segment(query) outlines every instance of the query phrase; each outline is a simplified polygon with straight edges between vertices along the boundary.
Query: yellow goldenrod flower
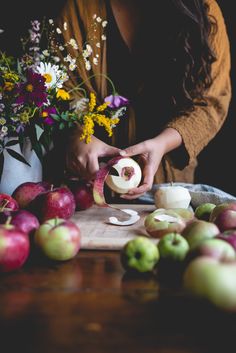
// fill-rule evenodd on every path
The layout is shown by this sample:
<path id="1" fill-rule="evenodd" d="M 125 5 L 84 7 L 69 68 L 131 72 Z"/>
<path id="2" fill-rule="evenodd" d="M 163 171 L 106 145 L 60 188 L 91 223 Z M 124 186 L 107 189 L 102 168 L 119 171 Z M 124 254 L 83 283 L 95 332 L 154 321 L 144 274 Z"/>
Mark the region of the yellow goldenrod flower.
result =
<path id="1" fill-rule="evenodd" d="M 8 72 L 3 75 L 4 80 L 14 81 L 15 82 L 19 81 L 19 77 L 16 73 L 10 72 Z"/>
<path id="2" fill-rule="evenodd" d="M 90 114 L 86 114 L 83 118 L 83 132 L 81 136 L 80 135 L 80 140 L 85 140 L 86 143 L 89 143 L 91 141 L 91 137 L 94 133 L 94 123 L 91 115 Z"/>
<path id="3" fill-rule="evenodd" d="M 14 84 L 12 82 L 6 81 L 4 85 L 4 89 L 5 91 L 9 91 L 9 92 L 13 90 L 14 86 Z"/>
<path id="4" fill-rule="evenodd" d="M 96 96 L 92 91 L 90 94 L 89 109 L 90 112 L 94 112 L 93 111 L 96 105 Z"/>
<path id="5" fill-rule="evenodd" d="M 64 100 L 69 100 L 70 98 L 70 94 L 66 91 L 63 89 L 58 89 L 56 94 L 56 98 Z"/>
<path id="6" fill-rule="evenodd" d="M 108 106 L 110 103 L 108 102 L 103 103 L 102 105 L 98 106 L 96 110 L 99 112 L 103 112 Z"/>

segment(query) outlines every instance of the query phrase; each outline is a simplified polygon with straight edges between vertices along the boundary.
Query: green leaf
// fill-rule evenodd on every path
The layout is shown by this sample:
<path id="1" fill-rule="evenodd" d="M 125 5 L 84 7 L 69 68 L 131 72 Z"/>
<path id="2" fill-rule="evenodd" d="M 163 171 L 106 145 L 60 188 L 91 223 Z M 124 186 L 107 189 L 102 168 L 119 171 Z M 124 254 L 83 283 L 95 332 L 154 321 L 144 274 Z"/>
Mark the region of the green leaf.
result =
<path id="1" fill-rule="evenodd" d="M 12 157 L 25 164 L 31 167 L 31 166 L 25 159 L 22 155 L 15 151 L 11 149 L 7 148 L 6 150 Z"/>
<path id="2" fill-rule="evenodd" d="M 50 115 L 54 120 L 59 121 L 60 121 L 60 116 L 59 116 L 56 114 L 50 114 Z"/>
<path id="3" fill-rule="evenodd" d="M 0 155 L 0 182 L 1 180 L 2 175 L 4 164 L 4 156 L 3 151 Z"/>
<path id="4" fill-rule="evenodd" d="M 37 140 L 39 141 L 40 138 L 44 131 L 39 125 L 35 124 L 35 128 Z"/>
<path id="5" fill-rule="evenodd" d="M 41 162 L 42 164 L 43 159 L 43 155 L 42 146 L 41 144 L 36 142 L 36 144 L 35 142 L 32 146 L 33 151 L 34 150 L 37 156 Z"/>
<path id="6" fill-rule="evenodd" d="M 62 121 L 59 125 L 59 130 L 63 130 L 65 127 L 65 125 Z"/>
<path id="7" fill-rule="evenodd" d="M 12 140 L 7 142 L 5 145 L 7 147 L 13 146 L 19 143 L 19 142 L 18 138 L 17 140 Z"/>

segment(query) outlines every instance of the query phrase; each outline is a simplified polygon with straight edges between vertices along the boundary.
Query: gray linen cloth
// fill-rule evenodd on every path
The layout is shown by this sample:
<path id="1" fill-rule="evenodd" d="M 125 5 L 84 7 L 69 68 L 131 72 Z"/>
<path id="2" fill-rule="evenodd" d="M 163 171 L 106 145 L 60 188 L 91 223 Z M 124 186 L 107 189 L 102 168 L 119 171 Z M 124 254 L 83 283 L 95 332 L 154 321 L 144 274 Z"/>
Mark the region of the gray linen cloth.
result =
<path id="1" fill-rule="evenodd" d="M 224 202 L 229 202 L 236 201 L 236 196 L 229 194 L 218 188 L 205 184 L 178 183 L 172 183 L 154 184 L 151 190 L 144 195 L 139 198 L 141 202 L 149 204 L 154 204 L 154 194 L 157 189 L 164 186 L 171 186 L 169 185 L 178 186 L 182 186 L 188 189 L 191 196 L 191 205 L 194 209 L 201 204 L 209 202 L 217 205 Z"/>

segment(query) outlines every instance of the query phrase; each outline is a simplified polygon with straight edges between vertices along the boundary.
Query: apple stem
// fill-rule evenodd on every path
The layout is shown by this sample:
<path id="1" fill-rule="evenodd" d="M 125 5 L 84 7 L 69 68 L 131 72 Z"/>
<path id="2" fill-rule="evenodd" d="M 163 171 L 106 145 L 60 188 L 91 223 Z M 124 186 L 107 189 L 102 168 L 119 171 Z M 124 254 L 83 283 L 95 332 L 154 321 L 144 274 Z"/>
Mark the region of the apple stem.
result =
<path id="1" fill-rule="evenodd" d="M 9 202 L 9 200 L 3 200 L 3 201 L 0 208 L 0 212 L 4 211 L 4 210 Z"/>
<path id="2" fill-rule="evenodd" d="M 6 221 L 5 224 L 6 225 L 10 225 L 12 218 L 12 216 L 9 216 Z"/>

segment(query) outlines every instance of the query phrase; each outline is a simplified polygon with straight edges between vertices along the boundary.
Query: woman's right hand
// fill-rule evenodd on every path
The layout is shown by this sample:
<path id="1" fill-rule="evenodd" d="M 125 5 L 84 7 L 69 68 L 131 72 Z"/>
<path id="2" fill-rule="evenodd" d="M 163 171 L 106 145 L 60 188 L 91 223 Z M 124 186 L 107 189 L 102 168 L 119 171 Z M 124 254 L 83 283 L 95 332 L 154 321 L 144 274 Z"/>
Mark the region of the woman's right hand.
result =
<path id="1" fill-rule="evenodd" d="M 119 155 L 120 149 L 109 145 L 100 140 L 94 136 L 92 136 L 91 140 L 88 144 L 84 140 L 80 140 L 80 134 L 78 133 L 72 136 L 70 140 L 66 156 L 66 164 L 68 172 L 74 175 L 74 176 L 78 176 L 89 181 L 94 179 L 96 173 L 99 169 L 99 158 L 110 157 L 117 155 Z"/>

